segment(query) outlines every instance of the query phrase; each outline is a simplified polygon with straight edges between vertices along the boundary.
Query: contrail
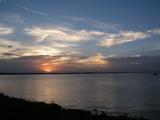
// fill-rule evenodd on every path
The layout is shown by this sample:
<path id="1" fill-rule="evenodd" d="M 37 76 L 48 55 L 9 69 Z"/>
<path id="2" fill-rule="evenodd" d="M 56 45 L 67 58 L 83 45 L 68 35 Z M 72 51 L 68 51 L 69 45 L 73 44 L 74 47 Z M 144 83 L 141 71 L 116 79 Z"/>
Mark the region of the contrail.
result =
<path id="1" fill-rule="evenodd" d="M 31 12 L 41 15 L 46 16 L 50 16 L 48 14 L 34 9 L 29 8 L 25 6 L 17 5 L 17 7 Z"/>
<path id="2" fill-rule="evenodd" d="M 25 6 L 17 5 L 15 6 L 18 8 L 23 9 L 27 11 L 29 11 L 36 14 L 44 16 L 50 16 L 46 13 L 42 12 L 38 10 L 32 9 Z M 0 0 L 0 3 L 6 3 L 6 1 L 4 0 Z"/>

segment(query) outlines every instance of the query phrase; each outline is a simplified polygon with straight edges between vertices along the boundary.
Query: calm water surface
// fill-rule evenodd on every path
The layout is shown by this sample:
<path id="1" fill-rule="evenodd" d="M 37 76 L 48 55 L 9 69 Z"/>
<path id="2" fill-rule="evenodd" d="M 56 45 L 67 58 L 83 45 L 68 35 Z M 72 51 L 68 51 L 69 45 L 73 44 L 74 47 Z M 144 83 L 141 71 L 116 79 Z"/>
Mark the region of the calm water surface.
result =
<path id="1" fill-rule="evenodd" d="M 97 108 L 97 109 L 110 112 L 114 114 L 124 113 L 128 113 L 131 115 L 144 116 L 148 118 L 152 118 L 154 120 L 160 120 L 160 75 L 156 76 L 149 74 L 69 74 L 63 75 L 0 75 L 0 92 L 13 96 L 24 98 L 37 101 L 43 101 L 48 103 L 53 101 L 63 106 L 72 108 L 91 109 Z"/>

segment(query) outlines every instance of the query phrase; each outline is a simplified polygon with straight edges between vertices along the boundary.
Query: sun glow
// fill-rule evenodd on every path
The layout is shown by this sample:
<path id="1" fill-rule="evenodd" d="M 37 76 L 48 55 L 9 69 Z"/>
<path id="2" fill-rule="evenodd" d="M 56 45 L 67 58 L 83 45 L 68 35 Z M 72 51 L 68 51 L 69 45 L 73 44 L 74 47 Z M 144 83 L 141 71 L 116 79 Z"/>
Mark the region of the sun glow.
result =
<path id="1" fill-rule="evenodd" d="M 54 68 L 53 64 L 49 63 L 43 63 L 41 67 L 41 68 L 44 72 L 49 73 L 53 72 L 55 70 L 55 66 Z"/>
<path id="2" fill-rule="evenodd" d="M 44 71 L 48 73 L 52 71 L 53 70 L 47 69 L 45 70 Z"/>

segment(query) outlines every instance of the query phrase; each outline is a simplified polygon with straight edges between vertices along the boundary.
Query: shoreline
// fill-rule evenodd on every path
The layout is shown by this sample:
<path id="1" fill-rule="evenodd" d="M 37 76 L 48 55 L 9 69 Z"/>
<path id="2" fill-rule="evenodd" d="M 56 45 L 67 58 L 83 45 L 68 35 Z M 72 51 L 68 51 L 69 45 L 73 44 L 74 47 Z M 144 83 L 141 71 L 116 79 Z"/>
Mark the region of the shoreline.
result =
<path id="1" fill-rule="evenodd" d="M 152 71 L 154 72 L 84 72 L 80 73 L 82 72 L 78 73 L 80 72 L 74 73 L 70 72 L 72 73 L 0 73 L 0 75 L 73 75 L 76 74 L 74 75 L 81 74 L 79 75 L 92 74 L 90 75 L 99 74 L 146 74 L 159 75 L 160 73 L 160 71 L 156 72 Z"/>
<path id="2" fill-rule="evenodd" d="M 48 104 L 43 102 L 38 102 L 22 99 L 20 98 L 10 97 L 1 93 L 0 94 L 0 118 L 11 119 L 9 120 L 14 119 L 18 120 L 21 119 L 28 119 L 26 120 L 35 119 L 41 119 L 48 120 L 52 119 L 59 120 L 148 120 L 141 117 L 129 117 L 125 114 L 126 115 L 113 116 L 115 115 L 108 115 L 108 114 L 104 112 L 98 113 L 98 111 L 96 110 L 92 111 L 88 111 L 84 110 L 76 109 L 65 108 L 55 103 Z"/>

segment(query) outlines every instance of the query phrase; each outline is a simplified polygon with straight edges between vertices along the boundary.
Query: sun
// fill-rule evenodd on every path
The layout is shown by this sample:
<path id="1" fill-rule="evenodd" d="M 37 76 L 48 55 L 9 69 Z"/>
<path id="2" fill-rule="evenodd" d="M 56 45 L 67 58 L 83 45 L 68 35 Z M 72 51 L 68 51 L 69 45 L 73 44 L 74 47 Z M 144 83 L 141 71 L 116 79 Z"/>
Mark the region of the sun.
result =
<path id="1" fill-rule="evenodd" d="M 45 72 L 49 73 L 53 70 L 47 69 L 43 71 L 45 71 Z"/>
<path id="2" fill-rule="evenodd" d="M 55 67 L 54 68 L 53 64 L 49 63 L 43 63 L 41 66 L 41 70 L 47 73 L 50 73 L 54 71 Z"/>

